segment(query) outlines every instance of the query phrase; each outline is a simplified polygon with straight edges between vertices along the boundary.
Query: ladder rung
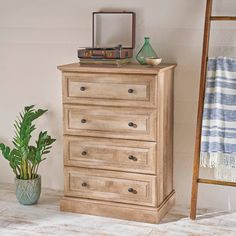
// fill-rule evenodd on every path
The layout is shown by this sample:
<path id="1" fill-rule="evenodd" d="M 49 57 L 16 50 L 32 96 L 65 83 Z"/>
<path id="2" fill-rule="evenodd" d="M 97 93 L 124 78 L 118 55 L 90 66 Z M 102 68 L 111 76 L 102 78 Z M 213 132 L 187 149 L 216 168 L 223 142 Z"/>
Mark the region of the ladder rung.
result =
<path id="1" fill-rule="evenodd" d="M 236 182 L 220 181 L 218 180 L 204 179 L 199 178 L 197 182 L 200 183 L 209 184 L 220 185 L 229 186 L 236 187 Z"/>
<path id="2" fill-rule="evenodd" d="M 210 19 L 212 21 L 236 21 L 236 16 L 211 16 Z"/>

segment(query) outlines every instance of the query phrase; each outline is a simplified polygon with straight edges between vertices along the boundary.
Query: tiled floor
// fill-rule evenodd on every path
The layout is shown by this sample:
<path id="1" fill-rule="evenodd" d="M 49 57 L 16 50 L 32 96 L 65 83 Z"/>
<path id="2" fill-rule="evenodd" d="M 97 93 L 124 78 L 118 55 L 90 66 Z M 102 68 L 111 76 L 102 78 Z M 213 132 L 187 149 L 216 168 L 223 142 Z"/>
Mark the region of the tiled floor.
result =
<path id="1" fill-rule="evenodd" d="M 93 216 L 61 212 L 59 210 L 59 200 L 62 195 L 61 191 L 43 190 L 39 204 L 34 206 L 23 206 L 17 203 L 14 192 L 14 186 L 10 185 L 0 184 L 0 236 L 37 236 L 41 235 L 72 236 L 76 235 L 83 236 L 158 236 L 172 236 L 189 235 L 193 236 L 202 235 L 206 236 L 213 235 L 227 236 L 229 235 L 236 236 L 236 213 L 221 212 L 215 213 L 207 213 L 203 211 L 196 221 L 191 221 L 188 217 L 188 211 L 180 208 L 174 208 L 166 217 L 161 224 L 150 224 Z"/>

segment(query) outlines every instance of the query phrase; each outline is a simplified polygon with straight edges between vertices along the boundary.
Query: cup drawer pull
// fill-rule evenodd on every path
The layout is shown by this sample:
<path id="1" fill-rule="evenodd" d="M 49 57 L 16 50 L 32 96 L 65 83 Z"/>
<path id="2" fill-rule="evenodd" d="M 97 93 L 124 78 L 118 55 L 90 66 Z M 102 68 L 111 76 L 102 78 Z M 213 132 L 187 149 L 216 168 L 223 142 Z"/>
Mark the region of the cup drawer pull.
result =
<path id="1" fill-rule="evenodd" d="M 81 91 L 85 91 L 87 89 L 83 86 L 81 86 L 80 89 Z"/>
<path id="2" fill-rule="evenodd" d="M 86 187 L 87 185 L 86 181 L 85 183 L 84 181 L 81 185 L 82 187 Z"/>
<path id="3" fill-rule="evenodd" d="M 135 194 L 137 194 L 137 191 L 135 189 L 131 188 L 130 189 L 129 187 L 128 192 Z"/>
<path id="4" fill-rule="evenodd" d="M 135 123 L 131 122 L 129 122 L 128 125 L 130 127 L 137 128 L 137 125 Z"/>
<path id="5" fill-rule="evenodd" d="M 84 151 L 81 153 L 83 156 L 87 155 L 87 153 L 88 152 Z"/>
<path id="6" fill-rule="evenodd" d="M 137 158 L 131 155 L 127 158 L 130 160 L 137 161 Z"/>
<path id="7" fill-rule="evenodd" d="M 81 123 L 86 123 L 88 121 L 85 119 L 81 119 Z"/>

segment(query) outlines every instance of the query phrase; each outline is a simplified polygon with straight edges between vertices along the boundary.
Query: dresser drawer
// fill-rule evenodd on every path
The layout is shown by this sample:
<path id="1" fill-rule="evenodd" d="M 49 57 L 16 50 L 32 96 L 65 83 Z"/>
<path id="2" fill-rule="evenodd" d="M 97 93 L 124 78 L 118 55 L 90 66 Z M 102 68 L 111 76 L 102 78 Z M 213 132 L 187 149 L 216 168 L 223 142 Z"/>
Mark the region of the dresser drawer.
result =
<path id="1" fill-rule="evenodd" d="M 140 205 L 156 206 L 156 200 L 155 196 L 156 192 L 156 177 L 147 175 L 125 173 L 123 172 L 106 171 L 90 169 L 80 168 L 65 167 L 65 195 L 72 197 L 77 197 L 117 202 L 130 203 Z"/>
<path id="2" fill-rule="evenodd" d="M 136 106 L 151 107 L 155 107 L 156 103 L 156 96 L 155 92 L 156 84 L 156 77 L 153 75 L 122 75 L 104 74 L 70 73 L 64 73 L 63 88 L 63 99 L 65 103 L 69 103 L 105 105 L 120 106 L 118 105 L 127 106 Z"/>
<path id="3" fill-rule="evenodd" d="M 66 136 L 64 140 L 64 164 L 66 165 L 82 167 L 91 168 L 113 170 L 125 171 L 141 173 L 150 174 L 156 174 L 156 142 L 146 142 L 110 139 L 79 137 Z"/>
<path id="4" fill-rule="evenodd" d="M 139 109 L 121 108 L 101 107 L 89 106 L 69 105 L 64 105 L 64 122 L 65 134 L 80 135 L 87 136 L 104 137 L 115 138 L 132 139 L 143 140 L 156 141 L 156 110 L 150 109 Z"/>

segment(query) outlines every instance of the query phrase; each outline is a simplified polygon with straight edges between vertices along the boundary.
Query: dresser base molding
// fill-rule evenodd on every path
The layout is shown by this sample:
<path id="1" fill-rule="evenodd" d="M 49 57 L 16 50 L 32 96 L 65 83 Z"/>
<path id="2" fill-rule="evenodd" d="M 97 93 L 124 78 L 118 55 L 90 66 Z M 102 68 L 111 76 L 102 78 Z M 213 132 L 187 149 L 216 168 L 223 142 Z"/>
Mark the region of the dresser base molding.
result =
<path id="1" fill-rule="evenodd" d="M 93 215 L 109 217 L 134 221 L 137 221 L 149 223 L 159 223 L 161 219 L 162 219 L 175 203 L 175 191 L 173 190 L 158 208 L 138 206 L 136 205 L 130 205 L 118 203 L 108 202 L 86 199 L 69 197 L 65 197 L 61 200 L 60 205 L 60 210 L 63 211 L 75 212 L 77 213 Z"/>

